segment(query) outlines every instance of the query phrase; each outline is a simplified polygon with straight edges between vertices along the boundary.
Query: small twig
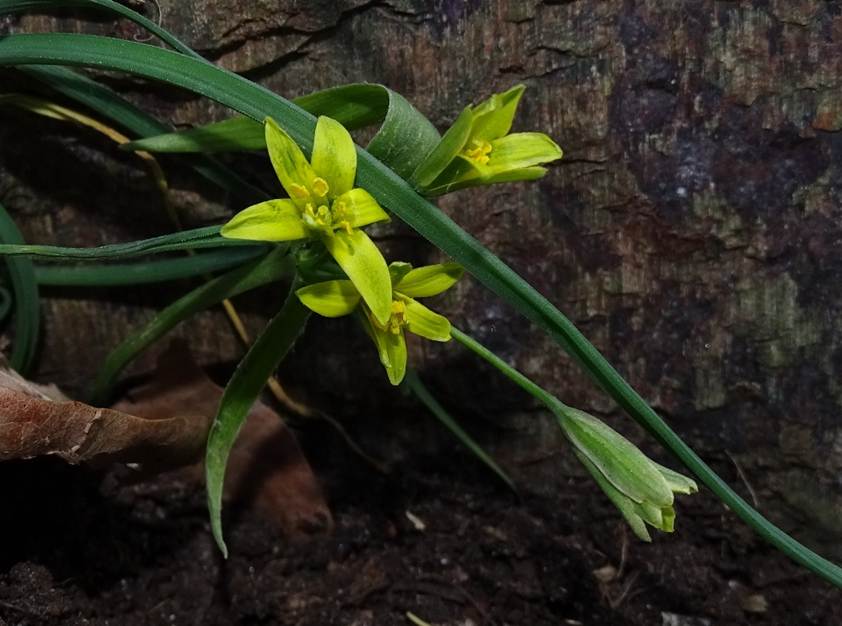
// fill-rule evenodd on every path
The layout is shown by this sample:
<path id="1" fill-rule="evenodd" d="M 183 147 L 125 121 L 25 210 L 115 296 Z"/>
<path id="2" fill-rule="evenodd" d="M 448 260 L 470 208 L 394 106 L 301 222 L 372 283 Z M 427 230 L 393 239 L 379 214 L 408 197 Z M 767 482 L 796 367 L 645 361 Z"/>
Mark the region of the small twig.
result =
<path id="1" fill-rule="evenodd" d="M 755 491 L 737 460 L 732 455 L 727 449 L 725 453 L 734 465 L 739 477 L 748 491 L 750 495 L 753 505 L 756 508 L 760 505 Z"/>

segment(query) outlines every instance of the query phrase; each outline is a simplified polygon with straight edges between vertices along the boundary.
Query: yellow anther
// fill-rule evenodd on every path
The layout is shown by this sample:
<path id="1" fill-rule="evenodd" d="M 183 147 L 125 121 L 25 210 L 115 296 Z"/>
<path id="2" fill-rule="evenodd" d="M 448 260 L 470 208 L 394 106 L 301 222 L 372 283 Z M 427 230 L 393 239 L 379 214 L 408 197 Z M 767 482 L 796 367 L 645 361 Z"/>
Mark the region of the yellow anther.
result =
<path id="1" fill-rule="evenodd" d="M 463 155 L 467 158 L 482 165 L 487 164 L 490 159 L 489 155 L 493 149 L 489 142 L 482 140 L 472 140 L 470 147 L 463 150 Z"/>
<path id="2" fill-rule="evenodd" d="M 323 198 L 327 195 L 329 191 L 329 187 L 328 183 L 322 177 L 317 177 L 313 179 L 311 187 L 316 195 Z"/>
<path id="3" fill-rule="evenodd" d="M 303 186 L 298 184 L 292 183 L 289 188 L 290 196 L 295 199 L 304 200 L 309 199 L 310 195 L 309 191 Z"/>
<path id="4" fill-rule="evenodd" d="M 406 323 L 405 315 L 406 311 L 406 307 L 405 303 L 399 300 L 393 300 L 391 307 L 391 315 L 388 324 L 388 330 L 394 334 L 399 334 L 402 328 Z"/>

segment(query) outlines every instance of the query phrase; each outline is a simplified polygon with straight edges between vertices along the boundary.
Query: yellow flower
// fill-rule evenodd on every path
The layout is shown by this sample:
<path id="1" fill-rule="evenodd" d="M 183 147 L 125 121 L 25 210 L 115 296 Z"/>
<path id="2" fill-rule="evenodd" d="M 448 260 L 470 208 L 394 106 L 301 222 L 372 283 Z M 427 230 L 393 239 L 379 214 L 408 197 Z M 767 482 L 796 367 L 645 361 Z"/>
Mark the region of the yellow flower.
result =
<path id="1" fill-rule="evenodd" d="M 377 319 L 353 283 L 347 280 L 333 280 L 316 283 L 300 288 L 296 292 L 302 303 L 315 312 L 326 317 L 341 317 L 357 311 L 361 322 L 377 348 L 380 360 L 392 384 L 397 386 L 403 380 L 407 365 L 406 331 L 434 341 L 450 341 L 450 321 L 419 303 L 416 299 L 440 294 L 450 288 L 461 277 L 463 270 L 459 265 L 452 263 L 432 265 L 413 269 L 408 263 L 392 263 L 389 267 L 391 276 L 390 303 L 390 314 L 385 323 Z"/>
<path id="2" fill-rule="evenodd" d="M 353 283 L 375 320 L 382 324 L 386 324 L 392 315 L 391 283 L 388 267 L 378 248 L 360 228 L 375 222 L 388 220 L 389 216 L 366 190 L 353 187 L 356 175 L 357 157 L 355 147 L 348 131 L 335 120 L 322 116 L 317 121 L 312 158 L 309 163 L 300 148 L 274 120 L 267 118 L 265 125 L 266 142 L 270 158 L 276 173 L 289 198 L 271 200 L 248 207 L 233 217 L 220 231 L 223 236 L 232 238 L 276 242 L 310 240 L 319 240 Z"/>
<path id="3" fill-rule="evenodd" d="M 478 105 L 466 108 L 443 137 L 441 141 L 413 174 L 412 181 L 427 195 L 439 195 L 467 187 L 540 178 L 547 172 L 541 165 L 561 158 L 563 150 L 545 134 L 536 132 L 509 133 L 518 104 L 525 87 L 519 85 L 501 94 L 495 94 Z"/>

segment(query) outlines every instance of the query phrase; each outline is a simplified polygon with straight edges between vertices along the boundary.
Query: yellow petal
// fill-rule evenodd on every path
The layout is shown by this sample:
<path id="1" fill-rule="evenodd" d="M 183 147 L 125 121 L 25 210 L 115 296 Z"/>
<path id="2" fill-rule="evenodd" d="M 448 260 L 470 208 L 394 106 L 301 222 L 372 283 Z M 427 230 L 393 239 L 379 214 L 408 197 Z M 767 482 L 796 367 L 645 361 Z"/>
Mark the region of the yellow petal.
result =
<path id="1" fill-rule="evenodd" d="M 455 263 L 446 263 L 426 266 L 410 270 L 403 277 L 393 288 L 412 298 L 435 296 L 445 291 L 451 287 L 460 279 L 464 272 L 463 268 Z"/>
<path id="2" fill-rule="evenodd" d="M 511 128 L 518 104 L 525 89 L 525 85 L 518 85 L 501 94 L 496 94 L 472 109 L 474 117 L 470 135 L 470 139 L 489 141 L 505 136 Z"/>
<path id="3" fill-rule="evenodd" d="M 390 275 L 385 260 L 374 242 L 361 230 L 355 229 L 348 233 L 338 230 L 331 236 L 323 236 L 321 239 L 328 251 L 353 283 L 376 319 L 381 325 L 385 326 L 391 315 L 392 291 Z"/>
<path id="4" fill-rule="evenodd" d="M 298 206 L 302 206 L 313 192 L 313 184 L 317 176 L 301 150 L 292 138 L 271 118 L 267 118 L 265 124 L 265 132 L 266 142 L 271 162 L 278 177 L 283 187 Z"/>
<path id="5" fill-rule="evenodd" d="M 407 351 L 405 337 L 402 329 L 395 333 L 382 329 L 372 320 L 362 316 L 364 327 L 375 344 L 381 362 L 392 385 L 399 385 L 405 376 L 407 360 Z M 370 312 L 366 311 L 366 315 L 370 315 Z"/>
<path id="6" fill-rule="evenodd" d="M 380 221 L 389 221 L 390 217 L 370 194 L 362 188 L 355 188 L 342 194 L 334 202 L 334 206 L 339 206 L 339 203 L 343 203 L 346 207 L 351 217 L 349 221 L 350 225 L 355 228 L 359 228 Z"/>
<path id="7" fill-rule="evenodd" d="M 349 133 L 339 122 L 321 115 L 317 120 L 312 157 L 312 166 L 315 172 L 328 183 L 331 196 L 338 196 L 347 192 L 352 189 L 356 175 L 357 157 L 355 146 Z"/>
<path id="8" fill-rule="evenodd" d="M 310 235 L 300 218 L 298 210 L 292 201 L 283 199 L 267 201 L 251 206 L 238 213 L 227 223 L 221 229 L 222 236 L 230 238 L 264 241 L 292 241 L 309 238 Z"/>
<path id="9" fill-rule="evenodd" d="M 491 142 L 492 149 L 489 154 L 490 160 L 485 166 L 478 168 L 486 176 L 506 171 L 527 168 L 556 160 L 562 158 L 562 150 L 553 140 L 544 133 L 529 132 L 511 134 Z"/>
<path id="10" fill-rule="evenodd" d="M 443 316 L 434 312 L 425 306 L 410 298 L 406 298 L 404 302 L 406 306 L 405 315 L 407 330 L 415 334 L 434 341 L 446 342 L 451 339 L 450 331 L 451 327 L 450 322 Z"/>
<path id="11" fill-rule="evenodd" d="M 360 297 L 359 293 L 349 280 L 331 280 L 308 285 L 297 290 L 296 294 L 302 303 L 317 314 L 331 318 L 344 316 L 352 313 L 359 303 Z"/>

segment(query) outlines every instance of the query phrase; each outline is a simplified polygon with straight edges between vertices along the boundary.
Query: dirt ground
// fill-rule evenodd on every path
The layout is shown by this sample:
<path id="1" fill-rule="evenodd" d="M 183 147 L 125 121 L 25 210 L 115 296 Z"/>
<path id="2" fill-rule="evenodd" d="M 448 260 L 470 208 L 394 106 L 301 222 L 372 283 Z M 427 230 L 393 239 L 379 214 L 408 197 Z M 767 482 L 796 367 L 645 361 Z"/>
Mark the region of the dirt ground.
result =
<path id="1" fill-rule="evenodd" d="M 0 466 L 0 487 L 4 496 L 0 525 L 4 546 L 0 556 L 0 625 L 275 624 L 309 626 L 411 625 L 407 612 L 433 625 L 569 625 L 712 626 L 744 624 L 829 626 L 842 623 L 838 591 L 786 560 L 747 531 L 708 493 L 680 502 L 678 532 L 643 546 L 626 531 L 607 501 L 582 479 L 570 479 L 566 492 L 549 496 L 527 491 L 517 496 L 489 477 L 469 456 L 460 454 L 418 459 L 384 477 L 351 456 L 335 459 L 316 446 L 321 434 L 304 433 L 302 441 L 323 483 L 336 520 L 333 534 L 290 543 L 282 539 L 270 522 L 254 514 L 233 509 L 226 519 L 231 558 L 225 563 L 211 541 L 202 489 L 172 476 L 130 485 L 116 472 L 102 474 L 50 460 L 8 463 Z"/>

